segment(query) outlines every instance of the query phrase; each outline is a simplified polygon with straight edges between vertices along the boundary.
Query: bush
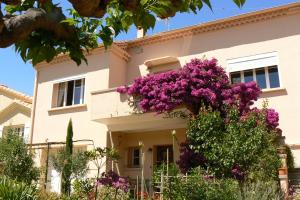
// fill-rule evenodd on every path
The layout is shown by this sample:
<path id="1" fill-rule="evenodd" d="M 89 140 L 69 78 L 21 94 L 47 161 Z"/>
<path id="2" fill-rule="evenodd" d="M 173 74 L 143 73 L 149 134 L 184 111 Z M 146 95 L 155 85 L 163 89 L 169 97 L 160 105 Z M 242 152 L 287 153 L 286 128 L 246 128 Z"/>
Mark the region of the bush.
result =
<path id="1" fill-rule="evenodd" d="M 238 109 L 232 108 L 229 109 L 225 117 L 218 111 L 211 111 L 213 110 L 203 108 L 200 114 L 195 119 L 191 119 L 189 125 L 188 125 L 187 136 L 190 147 L 193 151 L 203 155 L 205 162 L 203 168 L 213 173 L 216 177 L 220 178 L 224 177 L 237 179 L 241 181 L 246 178 L 265 180 L 275 180 L 278 178 L 277 171 L 281 163 L 277 153 L 276 135 L 268 128 L 263 114 L 256 112 L 250 112 L 245 116 L 241 117 Z"/>
<path id="2" fill-rule="evenodd" d="M 239 196 L 239 200 L 281 200 L 285 199 L 283 194 L 280 189 L 279 186 L 278 182 L 274 181 L 265 182 L 259 181 L 258 182 L 252 183 L 247 183 L 243 186 L 242 191 Z"/>
<path id="3" fill-rule="evenodd" d="M 188 176 L 179 175 L 168 177 L 168 180 L 164 178 L 165 181 L 163 195 L 164 199 L 171 200 L 238 200 L 283 200 L 284 197 L 280 190 L 279 184 L 275 181 L 263 182 L 259 181 L 253 182 L 246 182 L 242 183 L 234 179 L 228 178 L 218 179 L 211 175 L 206 174 L 205 172 L 201 171 L 197 168 L 192 170 Z"/>
<path id="4" fill-rule="evenodd" d="M 7 135 L 0 139 L 0 163 L 2 163 L 2 168 L 1 166 L 0 174 L 3 174 L 10 178 L 20 182 L 24 182 L 29 184 L 33 181 L 38 180 L 39 174 L 39 170 L 34 165 L 33 155 L 30 151 L 27 146 L 24 142 L 23 138 L 13 132 L 9 131 Z"/>
<path id="5" fill-rule="evenodd" d="M 38 200 L 37 191 L 35 186 L 28 185 L 25 183 L 21 183 L 14 180 L 9 179 L 8 177 L 3 176 L 1 177 L 0 178 L 0 200 Z"/>

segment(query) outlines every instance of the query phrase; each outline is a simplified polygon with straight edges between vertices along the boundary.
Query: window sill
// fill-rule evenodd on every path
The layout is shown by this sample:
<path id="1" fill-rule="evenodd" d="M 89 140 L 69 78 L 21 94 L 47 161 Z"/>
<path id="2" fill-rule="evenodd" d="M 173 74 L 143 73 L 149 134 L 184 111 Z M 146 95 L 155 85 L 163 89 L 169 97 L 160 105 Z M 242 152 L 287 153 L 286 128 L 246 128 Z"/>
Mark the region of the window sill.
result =
<path id="1" fill-rule="evenodd" d="M 85 109 L 87 108 L 87 104 L 77 104 L 79 105 L 66 106 L 62 107 L 58 107 L 52 108 L 49 110 L 47 111 L 50 113 L 52 113 L 62 111 L 70 111 L 78 109 Z"/>
<path id="2" fill-rule="evenodd" d="M 262 91 L 263 94 L 268 93 L 277 92 L 281 91 L 285 91 L 286 89 L 287 88 L 280 87 L 278 88 L 264 89 Z"/>

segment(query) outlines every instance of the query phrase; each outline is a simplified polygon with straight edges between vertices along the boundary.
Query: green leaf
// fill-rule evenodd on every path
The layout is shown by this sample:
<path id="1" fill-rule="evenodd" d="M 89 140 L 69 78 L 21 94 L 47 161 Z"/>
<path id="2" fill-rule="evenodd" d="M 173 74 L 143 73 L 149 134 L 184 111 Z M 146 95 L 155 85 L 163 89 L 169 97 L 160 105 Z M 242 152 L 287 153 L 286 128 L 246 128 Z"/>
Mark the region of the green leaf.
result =
<path id="1" fill-rule="evenodd" d="M 212 11 L 212 6 L 210 0 L 201 0 L 209 7 Z"/>
<path id="2" fill-rule="evenodd" d="M 237 6 L 238 5 L 240 7 L 241 7 L 245 4 L 246 0 L 233 0 Z"/>
<path id="3" fill-rule="evenodd" d="M 61 21 L 61 23 L 65 23 L 71 26 L 72 26 L 78 23 L 78 21 L 72 18 L 68 18 L 66 19 Z"/>

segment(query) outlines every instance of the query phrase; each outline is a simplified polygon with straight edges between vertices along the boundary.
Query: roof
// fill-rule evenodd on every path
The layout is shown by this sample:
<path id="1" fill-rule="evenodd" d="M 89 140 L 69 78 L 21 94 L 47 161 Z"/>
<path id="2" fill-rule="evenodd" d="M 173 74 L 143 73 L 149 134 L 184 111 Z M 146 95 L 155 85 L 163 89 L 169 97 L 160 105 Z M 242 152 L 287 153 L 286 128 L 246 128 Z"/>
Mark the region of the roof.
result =
<path id="1" fill-rule="evenodd" d="M 110 49 L 111 51 L 117 47 L 119 55 L 124 56 L 122 57 L 131 58 L 128 54 L 127 50 L 134 47 L 147 45 L 152 44 L 183 37 L 225 29 L 258 22 L 295 14 L 300 13 L 300 2 L 294 3 L 253 12 L 248 13 L 236 16 L 196 25 L 174 30 L 146 36 L 132 40 L 126 41 L 116 41 Z M 58 63 L 66 61 L 70 59 L 68 55 L 58 55 L 50 64 L 54 63 Z M 91 51 L 92 53 L 101 50 L 105 50 L 102 43 L 99 47 Z M 37 65 L 43 64 L 43 65 L 48 63 L 44 62 Z"/>
<path id="2" fill-rule="evenodd" d="M 21 102 L 23 102 L 24 106 L 28 106 L 28 104 L 32 104 L 32 97 L 20 92 L 10 88 L 2 84 L 0 84 L 0 91 L 6 92 L 7 93 L 15 97 Z"/>

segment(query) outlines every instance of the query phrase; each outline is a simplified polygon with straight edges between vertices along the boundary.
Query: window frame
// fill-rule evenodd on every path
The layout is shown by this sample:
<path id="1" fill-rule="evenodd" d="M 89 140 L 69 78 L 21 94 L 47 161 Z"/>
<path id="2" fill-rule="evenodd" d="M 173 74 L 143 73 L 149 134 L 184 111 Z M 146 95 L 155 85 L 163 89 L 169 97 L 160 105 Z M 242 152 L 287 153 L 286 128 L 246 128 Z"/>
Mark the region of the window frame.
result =
<path id="1" fill-rule="evenodd" d="M 57 89 L 54 91 L 52 96 L 56 98 L 54 100 L 55 102 L 54 108 L 55 107 L 60 108 L 73 106 L 80 105 L 84 104 L 85 100 L 85 94 L 86 78 L 84 77 L 79 77 L 75 79 L 66 79 L 62 81 L 59 82 L 59 81 L 54 82 L 54 87 L 57 83 Z M 80 96 L 79 103 L 75 104 L 75 95 L 76 81 L 80 81 L 79 80 L 81 81 L 80 88 Z M 73 85 L 72 92 L 73 92 L 72 97 L 72 101 L 71 105 L 67 105 L 68 97 L 69 82 L 73 81 Z M 59 104 L 59 100 L 60 84 L 64 84 L 64 91 L 63 104 L 61 107 Z M 54 94 L 55 93 L 57 94 Z"/>
<path id="2" fill-rule="evenodd" d="M 252 71 L 253 77 L 253 82 L 254 80 L 257 84 L 257 76 L 256 71 L 262 69 L 264 70 L 264 72 L 266 83 L 266 88 L 261 88 L 262 90 L 266 90 L 282 88 L 282 84 L 280 76 L 279 66 L 277 65 L 271 65 L 273 66 L 269 66 L 258 68 L 249 69 L 241 71 L 235 71 L 229 72 L 229 76 L 231 84 L 233 84 L 232 81 L 231 74 L 235 73 L 233 74 L 239 73 L 240 75 L 240 77 L 241 83 L 245 83 L 245 77 L 244 75 L 245 71 Z M 271 88 L 271 84 L 269 74 L 269 69 L 271 69 L 272 68 L 277 68 L 278 78 L 279 83 L 279 87 L 275 87 Z"/>
<path id="3" fill-rule="evenodd" d="M 127 167 L 130 168 L 140 168 L 141 166 L 141 149 L 139 147 L 135 146 L 136 147 L 128 147 L 128 152 Z M 135 156 L 134 154 L 137 149 L 139 152 L 139 165 L 135 165 L 134 162 Z"/>

